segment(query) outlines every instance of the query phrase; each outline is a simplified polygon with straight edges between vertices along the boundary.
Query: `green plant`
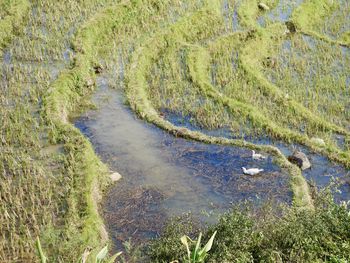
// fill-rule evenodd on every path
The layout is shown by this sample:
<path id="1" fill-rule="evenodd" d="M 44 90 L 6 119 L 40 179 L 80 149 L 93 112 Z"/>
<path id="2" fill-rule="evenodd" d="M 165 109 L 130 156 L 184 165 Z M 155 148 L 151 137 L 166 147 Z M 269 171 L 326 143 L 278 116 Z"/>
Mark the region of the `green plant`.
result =
<path id="1" fill-rule="evenodd" d="M 114 263 L 117 258 L 123 253 L 119 252 L 110 257 L 108 257 L 108 245 L 107 245 L 101 249 L 96 255 L 94 259 L 89 259 L 90 254 L 91 256 L 91 251 L 90 249 L 86 249 L 83 254 L 77 262 L 78 263 L 94 262 L 95 263 Z M 41 245 L 40 239 L 38 238 L 37 237 L 36 244 L 37 250 L 40 258 L 40 262 L 42 263 L 46 263 L 49 261 L 48 260 L 43 251 Z"/>
<path id="2" fill-rule="evenodd" d="M 203 248 L 200 248 L 201 243 L 202 233 L 200 233 L 198 238 L 197 241 L 192 240 L 186 235 L 182 236 L 181 239 L 182 244 L 184 244 L 187 250 L 188 259 L 188 263 L 199 263 L 204 262 L 204 261 L 208 254 L 213 244 L 214 239 L 217 232 L 216 230 Z M 191 253 L 190 248 L 190 246 L 188 242 L 189 240 L 191 244 L 192 243 L 196 243 L 194 250 Z"/>
<path id="3" fill-rule="evenodd" d="M 324 262 L 349 262 L 350 258 L 350 207 L 349 203 L 336 204 L 333 200 L 331 191 L 327 190 L 315 194 L 315 210 L 311 211 L 294 207 L 283 206 L 279 207 L 273 203 L 267 204 L 258 209 L 248 203 L 235 207 L 231 211 L 224 214 L 217 223 L 213 225 L 205 232 L 204 237 L 209 238 L 216 230 L 215 242 L 206 258 L 206 262 Z M 182 244 L 172 242 L 177 235 L 177 231 L 168 230 L 155 242 L 150 256 L 153 262 L 168 262 L 172 259 L 186 258 L 184 254 L 180 254 L 177 250 L 181 250 Z M 178 230 L 180 226 L 172 224 L 172 229 Z M 196 261 L 186 259 L 182 261 L 192 263 Z M 180 221 L 182 230 L 186 227 Z"/>
<path id="4" fill-rule="evenodd" d="M 114 260 L 122 254 L 122 252 L 119 252 L 114 255 L 113 256 L 108 258 L 108 247 L 107 245 L 96 255 L 95 262 L 96 263 L 101 263 L 105 262 L 108 263 L 112 263 L 116 261 Z M 84 263 L 83 261 L 80 263 Z"/>
<path id="5" fill-rule="evenodd" d="M 40 258 L 40 262 L 42 263 L 46 263 L 47 261 L 47 259 L 42 250 L 41 243 L 39 238 L 37 238 L 36 244 L 37 248 Z"/>

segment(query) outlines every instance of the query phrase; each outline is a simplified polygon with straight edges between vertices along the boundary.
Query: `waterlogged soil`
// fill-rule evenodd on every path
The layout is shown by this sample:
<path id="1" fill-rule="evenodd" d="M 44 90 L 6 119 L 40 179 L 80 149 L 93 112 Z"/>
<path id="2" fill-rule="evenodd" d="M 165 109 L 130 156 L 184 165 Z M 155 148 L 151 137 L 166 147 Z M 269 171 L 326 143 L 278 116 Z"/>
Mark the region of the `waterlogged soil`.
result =
<path id="1" fill-rule="evenodd" d="M 328 120 L 343 126 L 349 129 L 349 102 L 348 104 L 350 71 L 349 67 L 350 49 L 342 46 L 329 44 L 306 35 L 301 35 L 284 41 L 276 58 L 277 67 L 273 69 L 266 69 L 266 75 L 270 81 L 276 85 L 287 94 L 307 107 L 312 109 Z M 335 138 L 334 142 L 341 149 L 346 150 L 345 144 Z M 302 85 L 304 89 L 294 88 Z"/>
<path id="2" fill-rule="evenodd" d="M 225 23 L 225 28 L 227 32 L 233 32 L 240 31 L 244 30 L 239 21 L 238 10 L 241 4 L 241 0 L 234 1 L 234 3 L 231 2 L 233 1 L 225 0 L 223 1 L 222 10 L 222 15 L 224 19 Z"/>
<path id="3" fill-rule="evenodd" d="M 252 159 L 250 150 L 234 147 L 204 144 L 175 137 L 157 128 L 138 119 L 124 103 L 125 99 L 120 91 L 110 89 L 109 84 L 118 79 L 123 80 L 123 65 L 119 76 L 110 77 L 106 75 L 100 76 L 97 81 L 97 91 L 93 96 L 93 100 L 98 106 L 98 110 L 89 111 L 75 121 L 75 125 L 89 138 L 101 160 L 110 166 L 111 172 L 117 171 L 122 175 L 122 179 L 106 193 L 103 208 L 104 219 L 117 250 L 123 249 L 123 242 L 130 241 L 135 245 L 145 244 L 147 240 L 157 237 L 161 232 L 165 223 L 170 217 L 190 213 L 204 224 L 214 223 L 220 214 L 234 205 L 246 200 L 258 206 L 268 201 L 286 204 L 292 204 L 292 194 L 288 174 L 277 166 L 271 156 L 262 161 L 256 161 Z M 311 190 L 316 188 L 321 189 L 333 183 L 337 183 L 339 191 L 333 193 L 337 202 L 350 200 L 350 171 L 320 155 L 312 152 L 303 146 L 294 144 L 290 145 L 267 138 L 247 138 L 242 131 L 242 139 L 258 144 L 275 145 L 287 156 L 292 154 L 294 150 L 299 149 L 306 153 L 312 164 L 312 168 L 302 172 L 303 176 L 308 180 Z M 181 115 L 168 109 L 162 109 L 161 116 L 175 125 L 202 132 L 208 135 L 232 138 L 232 131 L 228 128 L 209 130 L 198 127 L 191 117 Z M 276 6 L 259 17 L 257 22 L 264 27 L 271 23 L 288 21 L 294 11 L 303 1 L 280 1 Z M 237 11 L 241 2 L 224 1 L 222 8 L 226 33 L 243 30 L 239 23 Z M 330 70 L 333 75 L 344 77 L 342 72 L 345 67 L 339 61 L 348 51 L 341 46 L 341 56 L 337 53 L 338 65 Z M 247 176 L 242 173 L 242 166 L 249 168 L 254 167 L 263 168 L 264 172 L 257 176 Z M 291 51 L 295 57 L 304 56 L 300 50 L 292 50 L 291 40 L 287 39 L 283 44 L 283 50 L 287 53 Z M 302 40 L 313 53 L 318 44 L 312 38 L 302 35 Z M 277 84 L 280 77 L 273 70 L 264 73 L 270 82 Z M 295 61 L 279 55 L 279 64 L 283 69 Z M 216 73 L 218 65 L 212 65 L 212 85 L 217 86 Z M 233 52 L 233 69 L 237 70 L 238 52 Z M 315 70 L 312 64 L 310 68 L 305 66 L 305 75 Z M 283 86 L 288 79 L 286 76 L 282 81 Z M 312 79 L 308 76 L 307 80 L 312 83 Z"/>
<path id="4" fill-rule="evenodd" d="M 325 19 L 322 32 L 323 33 L 329 37 L 334 40 L 341 38 L 344 33 L 349 32 L 350 26 L 350 2 L 347 0 L 339 0 L 338 3 L 339 5 L 337 9 L 329 16 Z"/>
<path id="5" fill-rule="evenodd" d="M 289 21 L 293 12 L 298 6 L 304 2 L 304 0 L 297 0 L 293 1 L 287 0 L 280 0 L 275 8 L 274 8 L 266 13 L 266 14 L 259 16 L 258 21 L 259 25 L 264 26 L 268 23 L 283 22 Z"/>
<path id="6" fill-rule="evenodd" d="M 205 144 L 174 137 L 159 129 L 136 118 L 124 103 L 124 99 L 120 92 L 108 88 L 108 82 L 106 78 L 100 77 L 97 82 L 98 89 L 92 99 L 100 106 L 98 110 L 88 112 L 75 121 L 75 125 L 89 138 L 101 159 L 110 166 L 111 170 L 117 171 L 122 175 L 122 179 L 107 193 L 103 206 L 104 217 L 112 238 L 117 248 L 122 248 L 122 243 L 131 239 L 134 244 L 140 244 L 146 240 L 157 236 L 161 231 L 163 225 L 168 218 L 190 212 L 204 223 L 214 223 L 217 219 L 217 215 L 227 210 L 234 204 L 247 200 L 259 205 L 268 200 L 274 200 L 274 202 L 291 204 L 292 194 L 289 184 L 289 175 L 280 169 L 269 156 L 263 161 L 252 161 L 250 150 L 240 148 Z M 242 175 L 241 166 L 262 168 L 265 170 L 261 175 L 255 176 Z"/>

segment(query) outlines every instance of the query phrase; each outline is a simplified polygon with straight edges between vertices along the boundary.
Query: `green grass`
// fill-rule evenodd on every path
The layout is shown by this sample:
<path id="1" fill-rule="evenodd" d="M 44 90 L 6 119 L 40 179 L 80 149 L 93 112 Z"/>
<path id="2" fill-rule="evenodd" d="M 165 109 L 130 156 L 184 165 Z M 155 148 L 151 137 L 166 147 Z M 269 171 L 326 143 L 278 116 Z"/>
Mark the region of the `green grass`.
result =
<path id="1" fill-rule="evenodd" d="M 105 9 L 90 20 L 79 30 L 73 45 L 76 52 L 73 68 L 63 73 L 52 85 L 44 97 L 44 106 L 43 116 L 50 127 L 51 141 L 57 143 L 64 143 L 70 173 L 76 178 L 68 202 L 70 202 L 70 212 L 65 219 L 69 222 L 78 224 L 70 231 L 68 228 L 66 235 L 71 235 L 72 239 L 65 249 L 70 249 L 78 242 L 80 251 L 87 246 L 98 246 L 106 242 L 106 234 L 100 217 L 98 213 L 98 193 L 102 183 L 107 180 L 102 178 L 106 173 L 106 169 L 96 156 L 90 144 L 74 126 L 68 122 L 69 115 L 78 110 L 87 95 L 91 93 L 93 87 L 87 87 L 88 80 L 94 76 L 93 65 L 97 63 L 96 58 L 99 51 L 95 49 L 120 31 L 133 24 L 138 25 L 145 19 L 149 18 L 149 24 L 157 22 L 150 18 L 152 11 L 147 9 L 148 13 L 143 12 L 149 5 L 145 3 L 137 3 L 119 4 Z M 60 255 L 68 252 L 58 250 L 57 254 Z M 165 8 L 162 4 L 152 8 Z M 143 28 L 135 28 L 135 33 Z M 78 229 L 80 233 L 73 233 Z M 78 236 L 73 238 L 73 234 Z"/>
<path id="2" fill-rule="evenodd" d="M 249 143 L 246 138 L 268 137 L 291 143 L 302 144 L 332 160 L 350 167 L 350 146 L 339 147 L 334 137 L 340 134 L 349 142 L 348 90 L 346 84 L 350 62 L 338 44 L 347 44 L 348 32 L 339 28 L 346 20 L 346 11 L 339 10 L 337 2 L 307 0 L 291 16 L 299 31 L 295 35 L 286 36 L 284 24 L 271 22 L 264 28 L 258 25 L 257 18 L 265 13 L 259 9 L 257 0 L 242 0 L 238 11 L 242 32 L 228 33 L 222 14 L 222 1 L 160 1 L 154 0 L 132 1 L 50 1 L 36 0 L 30 1 L 0 1 L 0 46 L 11 54 L 13 66 L 3 65 L 4 77 L 0 83 L 4 91 L 0 95 L 0 175 L 0 261 L 12 259 L 29 262 L 35 259 L 35 237 L 40 236 L 48 256 L 58 262 L 71 262 L 88 247 L 101 248 L 109 241 L 97 208 L 101 193 L 108 183 L 108 169 L 95 154 L 91 144 L 70 122 L 71 117 L 84 109 L 94 88 L 94 66 L 103 60 L 107 67 L 116 66 L 111 57 L 123 59 L 126 77 L 123 84 L 131 108 L 141 117 L 174 135 L 202 142 L 243 147 L 271 154 L 281 167 L 289 172 L 295 210 L 288 213 L 306 221 L 321 212 L 319 206 L 314 207 L 309 188 L 300 170 L 289 162 L 277 147 Z M 206 129 L 229 128 L 236 139 L 216 138 L 173 125 L 159 114 L 164 108 L 191 117 L 200 127 Z M 215 256 L 241 257 L 220 247 L 215 250 L 211 259 L 215 262 Z M 251 257 L 252 250 L 261 251 L 262 244 L 254 244 L 242 252 L 242 259 Z M 281 241 L 275 248 L 281 249 L 284 259 L 299 259 L 285 256 L 287 245 Z M 311 35 L 316 46 L 310 47 L 304 38 L 303 33 Z M 265 1 L 272 10 L 279 1 Z M 317 144 L 313 137 L 322 138 L 326 146 Z M 267 62 L 268 56 L 277 62 L 272 68 Z M 270 254 L 260 257 L 268 261 L 273 249 L 267 246 Z M 306 257 L 309 261 L 322 254 L 310 254 Z M 290 52 L 282 47 L 289 41 L 291 48 Z M 230 11 L 237 2 L 229 0 Z M 289 220 L 282 232 L 292 225 Z M 63 60 L 64 51 L 69 60 Z"/>
<path id="3" fill-rule="evenodd" d="M 2 55 L 4 49 L 10 42 L 13 38 L 15 34 L 20 32 L 25 21 L 30 8 L 30 3 L 26 0 L 16 0 L 12 1 L 6 0 L 2 0 L 4 1 L 0 1 L 0 55 Z"/>
<path id="4" fill-rule="evenodd" d="M 334 203 L 331 197 L 324 194 L 318 194 L 315 200 L 315 211 L 310 211 L 284 207 L 278 208 L 267 205 L 257 210 L 252 209 L 248 204 L 236 207 L 222 216 L 218 223 L 208 228 L 204 237 L 206 241 L 216 230 L 217 233 L 212 247 L 205 262 L 348 262 L 349 258 L 350 239 L 349 232 L 349 207 L 345 204 L 341 206 Z M 175 218 L 165 229 L 163 236 L 158 240 L 154 241 L 149 251 L 151 262 L 169 262 L 176 259 L 181 260 L 186 258 L 186 249 L 183 249 L 180 240 L 181 236 L 184 232 L 192 237 L 196 237 L 198 232 L 202 231 L 195 222 L 189 218 Z M 279 214 L 274 213 L 277 209 Z"/>
<path id="5" fill-rule="evenodd" d="M 272 153 L 277 157 L 280 164 L 291 172 L 291 182 L 294 193 L 294 202 L 296 206 L 303 207 L 308 207 L 312 206 L 307 185 L 300 172 L 295 166 L 291 165 L 281 153 L 276 148 L 260 146 L 245 142 L 241 140 L 230 140 L 222 138 L 215 138 L 180 127 L 176 127 L 162 118 L 160 116 L 149 100 L 148 89 L 147 74 L 151 68 L 151 62 L 161 54 L 163 53 L 170 43 L 175 46 L 181 45 L 181 43 L 189 43 L 204 36 L 196 32 L 203 33 L 202 28 L 206 28 L 207 23 L 220 25 L 220 18 L 213 7 L 209 9 L 206 5 L 202 10 L 176 23 L 170 29 L 166 29 L 152 36 L 145 44 L 135 51 L 131 61 L 131 67 L 134 71 L 129 71 L 127 78 L 127 86 L 126 91 L 130 105 L 141 117 L 168 131 L 173 134 L 187 138 L 208 143 L 216 143 L 230 145 L 243 146 L 266 151 Z M 192 80 L 202 89 L 201 93 L 209 97 L 220 98 L 219 102 L 232 109 L 238 105 L 243 108 L 243 113 L 247 113 L 247 108 L 244 104 L 235 102 L 226 98 L 226 103 L 221 101 L 225 99 L 216 92 L 207 81 L 202 83 L 200 79 L 196 79 L 198 72 L 192 72 Z M 201 67 L 208 64 L 203 60 L 193 65 L 194 63 L 189 62 L 189 71 L 197 71 L 204 68 L 191 68 L 191 65 Z M 261 120 L 262 117 L 254 111 L 249 113 L 255 117 L 257 122 L 269 125 L 265 119 Z M 197 59 L 205 58 L 205 54 L 194 53 L 191 57 Z M 193 36 L 186 28 L 187 25 L 191 25 Z M 200 71 L 199 75 L 207 75 Z M 248 106 L 248 111 L 252 110 Z"/>
<path id="6" fill-rule="evenodd" d="M 86 138 L 68 122 L 69 116 L 75 111 L 80 110 L 85 101 L 85 97 L 91 93 L 94 87 L 87 87 L 87 81 L 94 78 L 93 67 L 98 53 L 111 46 L 104 44 L 115 35 L 120 35 L 119 41 L 125 43 L 135 39 L 154 26 L 164 23 L 163 16 L 168 7 L 172 4 L 175 13 L 181 6 L 171 2 L 157 3 L 153 1 L 116 4 L 111 1 L 90 1 L 79 4 L 73 1 L 66 2 L 35 1 L 32 9 L 40 15 L 30 16 L 24 34 L 16 37 L 8 49 L 12 56 L 14 67 L 4 66 L 6 76 L 2 83 L 8 88 L 0 97 L 3 107 L 0 108 L 1 118 L 1 160 L 1 187 L 3 195 L 0 209 L 3 213 L 1 217 L 1 239 L 0 260 L 16 259 L 23 261 L 31 261 L 35 258 L 34 237 L 40 234 L 49 257 L 59 262 L 68 262 L 78 256 L 89 246 L 102 247 L 107 238 L 98 210 L 99 192 L 107 184 L 106 167 L 99 161 Z M 74 41 L 75 54 L 72 66 L 63 61 L 62 53 L 69 45 L 71 35 L 70 30 L 76 31 Z M 51 66 L 59 71 L 63 67 L 67 67 L 52 84 Z M 75 10 L 62 16 L 62 10 Z M 124 31 L 129 31 L 128 37 L 121 37 Z M 45 15 L 45 24 L 41 21 Z"/>
<path id="7" fill-rule="evenodd" d="M 301 4 L 294 13 L 292 19 L 295 24 L 300 31 L 311 36 L 315 37 L 327 42 L 334 44 L 338 44 L 348 46 L 350 45 L 346 36 L 340 37 L 337 39 L 333 39 L 328 35 L 322 32 L 322 24 L 327 20 L 327 25 L 333 23 L 332 33 L 337 32 L 344 22 L 345 24 L 348 14 L 344 8 L 345 3 L 340 0 L 335 1 L 327 0 L 309 0 Z M 329 21 L 328 19 L 336 10 L 341 10 L 345 11 L 341 19 L 337 19 L 334 21 Z"/>
<path id="8" fill-rule="evenodd" d="M 7 86 L 6 92 L 1 95 L 2 105 L 1 109 L 2 123 L 1 127 L 2 142 L 1 147 L 6 150 L 1 153 L 2 173 L 1 188 L 10 202 L 1 202 L 1 210 L 4 214 L 1 218 L 1 229 L 2 237 L 0 257 L 2 261 L 13 260 L 29 262 L 35 259 L 35 236 L 40 235 L 45 236 L 45 242 L 52 250 L 59 253 L 54 257 L 56 261 L 73 258 L 84 250 L 88 244 L 103 246 L 101 240 L 107 241 L 107 236 L 101 237 L 100 230 L 103 224 L 97 212 L 96 202 L 98 199 L 96 195 L 98 187 L 94 178 L 105 173 L 105 168 L 96 157 L 89 143 L 77 130 L 66 127 L 65 145 L 58 145 L 58 149 L 62 147 L 62 151 L 50 153 L 46 153 L 45 148 L 49 146 L 47 139 L 48 128 L 39 116 L 40 104 L 51 80 L 50 69 L 44 64 L 26 64 L 26 59 L 33 61 L 40 61 L 44 59 L 57 60 L 58 49 L 63 47 L 68 41 L 62 31 L 57 35 L 56 27 L 70 27 L 77 22 L 74 17 L 63 17 L 59 14 L 65 26 L 57 25 L 57 19 L 53 13 L 67 4 L 43 2 L 38 1 L 34 4 L 40 14 L 46 14 L 48 28 L 52 28 L 51 33 L 44 37 L 40 33 L 42 24 L 37 21 L 42 17 L 29 17 L 28 25 L 24 32 L 32 31 L 30 36 L 23 34 L 14 39 L 14 45 L 10 44 L 8 48 L 13 57 L 14 65 L 12 71 L 5 71 L 6 77 L 2 80 Z M 93 9 L 97 7 L 92 0 L 80 9 L 74 14 L 83 17 L 80 11 L 89 13 L 89 8 Z M 45 38 L 50 36 L 58 38 L 54 42 L 46 43 Z M 34 40 L 36 45 L 30 45 Z"/>
<path id="9" fill-rule="evenodd" d="M 272 9 L 278 4 L 278 0 L 257 1 L 259 0 L 242 0 L 239 7 L 238 12 L 241 24 L 249 29 L 256 29 L 257 27 L 257 21 L 256 21 L 259 15 L 262 15 L 265 11 L 260 10 L 258 6 L 258 4 L 262 2 L 267 5 L 270 9 Z"/>

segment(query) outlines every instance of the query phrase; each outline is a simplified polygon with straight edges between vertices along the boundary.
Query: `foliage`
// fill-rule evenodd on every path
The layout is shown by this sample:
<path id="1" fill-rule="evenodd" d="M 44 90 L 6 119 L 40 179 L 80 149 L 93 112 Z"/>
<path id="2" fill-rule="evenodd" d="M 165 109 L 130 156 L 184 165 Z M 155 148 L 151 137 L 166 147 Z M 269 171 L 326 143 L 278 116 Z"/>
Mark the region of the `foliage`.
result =
<path id="1" fill-rule="evenodd" d="M 209 228 L 204 236 L 208 238 L 217 232 L 215 241 L 206 262 L 347 262 L 350 258 L 350 212 L 348 204 L 337 205 L 331 197 L 330 192 L 323 192 L 316 197 L 315 204 L 315 211 L 284 207 L 277 213 L 274 207 L 268 206 L 256 211 L 246 207 L 237 207 L 222 216 L 217 224 Z M 152 252 L 154 262 L 165 262 L 170 258 L 175 258 L 179 256 L 175 249 L 166 250 L 175 233 L 171 231 L 166 231 L 160 241 L 153 243 Z M 181 249 L 181 242 L 172 245 L 176 245 L 176 249 Z"/>
<path id="2" fill-rule="evenodd" d="M 2 55 L 3 48 L 13 39 L 15 34 L 19 32 L 22 25 L 25 20 L 30 8 L 30 3 L 26 0 L 13 0 L 11 1 L 7 0 L 5 1 L 0 1 L 0 55 Z"/>
<path id="3" fill-rule="evenodd" d="M 202 233 L 199 234 L 197 241 L 192 240 L 191 238 L 186 235 L 182 236 L 181 239 L 182 244 L 186 247 L 188 257 L 187 260 L 188 263 L 203 263 L 208 254 L 213 244 L 215 236 L 217 232 L 216 230 L 203 248 L 199 247 L 201 246 Z M 193 243 L 196 245 L 191 253 L 190 249 L 190 244 Z"/>
<path id="4" fill-rule="evenodd" d="M 104 247 L 99 251 L 97 253 L 93 258 L 94 259 L 88 257 L 92 254 L 90 250 L 86 250 L 79 260 L 78 259 L 77 263 L 84 263 L 88 262 L 99 263 L 114 263 L 117 258 L 123 253 L 119 252 L 114 255 L 110 257 L 108 257 L 108 245 L 107 245 Z M 48 259 L 45 255 L 42 249 L 41 243 L 39 238 L 37 238 L 36 244 L 40 260 L 41 263 L 47 263 Z"/>
<path id="5" fill-rule="evenodd" d="M 107 238 L 98 210 L 99 188 L 105 186 L 106 167 L 100 162 L 88 140 L 68 122 L 72 113 L 79 110 L 94 88 L 94 66 L 101 53 L 108 51 L 121 54 L 127 77 L 124 83 L 131 107 L 142 117 L 173 134 L 203 142 L 244 147 L 264 151 L 276 157 L 278 164 L 290 172 L 295 206 L 312 207 L 309 191 L 306 182 L 298 168 L 290 164 L 276 147 L 256 145 L 247 141 L 245 136 L 266 135 L 274 139 L 303 144 L 337 162 L 350 166 L 349 143 L 339 146 L 334 138 L 340 134 L 349 142 L 348 79 L 349 57 L 346 50 L 337 45 L 349 43 L 349 31 L 339 30 L 348 19 L 349 4 L 341 11 L 337 2 L 306 0 L 292 17 L 299 30 L 295 35 L 286 34 L 282 23 L 271 23 L 265 28 L 258 25 L 257 18 L 267 14 L 257 8 L 258 0 L 201 1 L 155 0 L 129 1 L 108 0 L 64 1 L 42 0 L 2 0 L 0 4 L 0 50 L 6 49 L 6 58 L 1 65 L 2 71 L 0 102 L 0 235 L 0 260 L 32 261 L 35 257 L 33 236 L 42 235 L 48 256 L 58 262 L 69 262 L 89 244 L 96 246 Z M 217 138 L 172 125 L 158 113 L 163 106 L 179 111 L 183 116 L 190 113 L 203 128 L 228 127 L 236 139 Z M 230 13 L 238 12 L 241 32 L 228 32 L 225 28 L 222 9 L 224 1 L 229 5 Z M 175 254 L 182 258 L 182 252 L 176 252 L 180 237 L 175 237 L 168 249 L 155 252 L 160 258 Z M 252 240 L 248 234 L 249 246 L 241 253 L 250 258 L 250 247 L 257 247 L 261 238 L 257 234 Z M 290 57 L 278 53 L 283 45 L 290 42 L 294 48 Z M 338 12 L 331 27 L 333 36 L 321 28 L 333 18 L 333 12 Z M 304 32 L 319 42 L 313 47 L 307 47 Z M 317 136 L 325 140 L 325 146 L 320 147 L 312 142 L 311 136 Z M 276 57 L 277 65 L 271 69 L 265 62 L 268 57 Z M 299 62 L 297 54 L 311 54 L 311 60 Z M 335 263 L 342 260 L 334 256 L 324 256 Z M 267 0 L 271 10 L 279 1 Z M 317 71 L 313 79 L 315 64 L 323 65 Z M 294 78 L 294 69 L 301 78 Z M 342 70 L 333 70 L 335 65 Z M 310 73 L 305 76 L 299 72 Z"/>
<path id="6" fill-rule="evenodd" d="M 198 229 L 200 223 L 193 218 L 188 214 L 182 216 L 173 218 L 169 220 L 162 233 L 161 238 L 153 240 L 151 245 L 148 250 L 147 254 L 148 254 L 152 262 L 170 262 L 175 261 L 179 259 L 187 259 L 187 251 L 182 247 L 181 238 L 185 232 L 188 236 L 195 236 L 199 233 Z"/>

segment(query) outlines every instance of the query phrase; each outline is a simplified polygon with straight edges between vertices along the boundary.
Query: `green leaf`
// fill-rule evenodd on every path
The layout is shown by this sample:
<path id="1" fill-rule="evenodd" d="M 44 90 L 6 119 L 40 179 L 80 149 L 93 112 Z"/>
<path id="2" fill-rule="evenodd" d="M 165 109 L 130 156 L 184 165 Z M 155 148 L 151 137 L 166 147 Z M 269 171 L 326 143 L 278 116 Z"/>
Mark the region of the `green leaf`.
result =
<path id="1" fill-rule="evenodd" d="M 104 260 L 106 256 L 107 256 L 108 252 L 108 245 L 106 245 L 96 256 L 96 262 L 98 263 L 102 262 L 103 258 Z"/>
<path id="2" fill-rule="evenodd" d="M 190 256 L 191 258 L 191 254 L 189 249 L 188 240 L 187 241 L 188 237 L 185 235 L 181 237 L 181 241 L 183 245 L 184 244 L 187 250 L 187 251 L 189 262 L 191 261 Z"/>
<path id="3" fill-rule="evenodd" d="M 196 262 L 196 259 L 198 255 L 198 251 L 200 246 L 202 235 L 202 233 L 200 233 L 197 241 L 195 249 L 192 255 L 192 258 L 193 262 Z"/>
<path id="4" fill-rule="evenodd" d="M 116 258 L 118 258 L 122 253 L 123 252 L 119 252 L 114 255 L 109 259 L 108 260 L 106 263 L 114 263 Z"/>
<path id="5" fill-rule="evenodd" d="M 211 237 L 202 250 L 203 251 L 206 253 L 209 252 L 213 244 L 214 239 L 216 235 L 217 231 L 215 231 Z"/>
<path id="6" fill-rule="evenodd" d="M 46 263 L 47 261 L 47 259 L 42 250 L 42 249 L 39 237 L 37 237 L 37 239 L 36 244 L 37 248 L 40 258 L 41 263 Z"/>

